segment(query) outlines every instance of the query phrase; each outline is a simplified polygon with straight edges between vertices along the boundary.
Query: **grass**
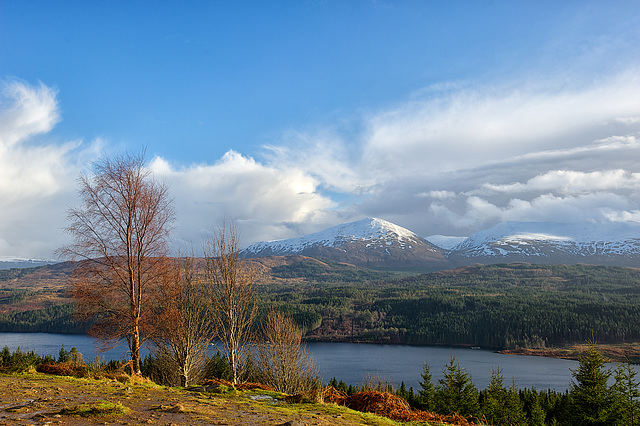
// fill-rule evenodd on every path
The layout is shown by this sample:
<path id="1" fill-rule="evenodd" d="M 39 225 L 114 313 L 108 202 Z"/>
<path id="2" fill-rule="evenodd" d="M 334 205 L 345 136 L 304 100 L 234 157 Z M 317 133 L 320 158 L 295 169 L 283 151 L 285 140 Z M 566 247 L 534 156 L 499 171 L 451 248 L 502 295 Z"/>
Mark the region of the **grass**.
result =
<path id="1" fill-rule="evenodd" d="M 129 414 L 132 410 L 120 403 L 121 402 L 114 403 L 104 400 L 99 400 L 89 403 L 83 403 L 75 406 L 63 408 L 59 413 L 63 415 L 86 417 L 97 416 L 117 416 Z"/>
<path id="2" fill-rule="evenodd" d="M 322 426 L 349 425 L 394 426 L 420 424 L 398 422 L 373 414 L 360 412 L 329 403 L 289 403 L 284 401 L 284 395 L 270 391 L 256 390 L 231 390 L 226 393 L 193 392 L 185 389 L 160 386 L 144 379 L 135 378 L 122 382 L 112 379 L 79 378 L 67 376 L 53 376 L 33 371 L 14 374 L 0 374 L 0 399 L 11 406 L 14 411 L 0 410 L 0 417 L 7 421 L 18 420 L 31 413 L 45 413 L 49 416 L 57 415 L 74 417 L 87 424 L 102 424 L 112 418 L 124 423 L 150 423 L 185 425 L 192 424 L 233 424 L 239 419 L 254 419 L 257 424 L 282 424 L 292 420 L 302 423 L 314 423 Z M 250 398 L 256 394 L 271 397 L 264 400 Z"/>

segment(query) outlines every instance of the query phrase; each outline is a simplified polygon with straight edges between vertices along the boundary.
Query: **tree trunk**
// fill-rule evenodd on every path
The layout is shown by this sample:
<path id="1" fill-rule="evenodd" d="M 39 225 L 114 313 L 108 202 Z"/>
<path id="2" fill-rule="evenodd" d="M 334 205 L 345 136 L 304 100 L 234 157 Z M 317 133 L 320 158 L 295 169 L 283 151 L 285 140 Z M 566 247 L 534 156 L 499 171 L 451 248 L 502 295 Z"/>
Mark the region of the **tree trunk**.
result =
<path id="1" fill-rule="evenodd" d="M 134 374 L 141 375 L 140 364 L 140 343 L 139 330 L 138 319 L 136 319 L 134 325 L 132 335 L 131 353 L 132 373 Z"/>

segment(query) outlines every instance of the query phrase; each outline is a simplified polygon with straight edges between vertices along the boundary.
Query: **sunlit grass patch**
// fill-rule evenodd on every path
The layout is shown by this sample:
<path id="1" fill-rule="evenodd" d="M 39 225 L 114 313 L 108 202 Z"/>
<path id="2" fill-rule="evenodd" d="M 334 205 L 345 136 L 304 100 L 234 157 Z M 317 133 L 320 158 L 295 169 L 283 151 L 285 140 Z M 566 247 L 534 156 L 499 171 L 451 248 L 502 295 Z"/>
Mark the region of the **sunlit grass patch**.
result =
<path id="1" fill-rule="evenodd" d="M 65 408 L 59 412 L 63 415 L 86 417 L 95 416 L 115 416 L 128 414 L 132 410 L 119 402 L 115 403 L 103 400 L 99 400 L 89 403 L 85 403 L 70 407 Z"/>
<path id="2" fill-rule="evenodd" d="M 178 402 L 175 403 L 166 405 L 161 405 L 154 407 L 150 409 L 154 410 L 173 413 L 185 413 L 189 411 L 182 403 Z"/>

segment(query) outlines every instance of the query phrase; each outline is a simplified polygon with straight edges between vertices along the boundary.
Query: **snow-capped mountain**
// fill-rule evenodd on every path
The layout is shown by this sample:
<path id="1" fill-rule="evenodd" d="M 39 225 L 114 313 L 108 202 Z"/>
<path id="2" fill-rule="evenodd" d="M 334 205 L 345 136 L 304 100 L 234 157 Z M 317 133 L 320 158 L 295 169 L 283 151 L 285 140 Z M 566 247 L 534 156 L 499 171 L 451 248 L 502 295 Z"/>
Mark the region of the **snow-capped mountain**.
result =
<path id="1" fill-rule="evenodd" d="M 423 238 L 406 229 L 381 219 L 369 218 L 330 228 L 321 232 L 295 238 L 253 244 L 241 252 L 244 257 L 255 257 L 293 255 L 302 255 L 373 267 L 407 267 L 434 270 L 479 263 L 486 264 L 520 262 L 547 264 L 572 264 L 581 263 L 599 265 L 632 266 L 640 267 L 640 224 L 628 223 L 588 224 L 575 224 L 544 222 L 505 222 L 483 231 L 476 233 L 460 242 L 461 238 L 438 235 Z"/>
<path id="2" fill-rule="evenodd" d="M 59 263 L 55 260 L 35 259 L 22 258 L 14 257 L 0 256 L 0 270 L 6 269 L 19 268 L 28 268 L 46 265 L 50 264 Z"/>
<path id="3" fill-rule="evenodd" d="M 377 267 L 418 267 L 426 269 L 440 269 L 449 264 L 442 250 L 411 231 L 381 219 L 369 218 L 336 226 L 320 232 L 294 238 L 253 244 L 242 251 L 241 255 L 245 257 L 254 257 L 292 255 L 303 255 L 322 258 L 364 266 Z"/>
<path id="4" fill-rule="evenodd" d="M 581 263 L 607 265 L 632 266 L 640 266 L 640 224 L 628 223 L 586 224 L 575 224 L 544 222 L 503 222 L 489 229 L 476 233 L 452 248 L 447 257 L 456 264 L 512 262 L 521 262 L 557 264 L 563 263 L 570 264 Z"/>

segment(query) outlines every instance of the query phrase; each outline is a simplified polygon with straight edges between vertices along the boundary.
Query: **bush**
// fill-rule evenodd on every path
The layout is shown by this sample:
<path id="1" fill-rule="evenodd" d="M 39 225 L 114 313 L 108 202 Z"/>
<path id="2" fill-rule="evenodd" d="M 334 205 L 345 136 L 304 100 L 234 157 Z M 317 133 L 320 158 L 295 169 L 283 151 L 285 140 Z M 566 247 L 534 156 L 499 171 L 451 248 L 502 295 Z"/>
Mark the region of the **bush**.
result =
<path id="1" fill-rule="evenodd" d="M 66 376 L 72 376 L 80 378 L 88 375 L 89 370 L 86 365 L 74 365 L 70 363 L 43 363 L 36 366 L 36 371 L 46 374 Z"/>

